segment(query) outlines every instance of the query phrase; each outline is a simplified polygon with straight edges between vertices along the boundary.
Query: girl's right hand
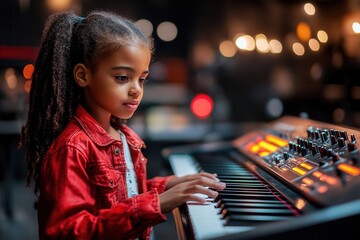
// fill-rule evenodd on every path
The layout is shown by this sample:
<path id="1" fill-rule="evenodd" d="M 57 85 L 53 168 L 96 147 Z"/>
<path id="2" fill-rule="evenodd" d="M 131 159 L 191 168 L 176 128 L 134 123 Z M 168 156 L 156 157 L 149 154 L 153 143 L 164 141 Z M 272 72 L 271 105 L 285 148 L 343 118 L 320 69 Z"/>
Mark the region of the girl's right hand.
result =
<path id="1" fill-rule="evenodd" d="M 198 193 L 206 195 L 215 199 L 219 193 L 210 189 L 223 190 L 227 186 L 214 177 L 209 177 L 203 174 L 195 174 L 187 178 L 183 178 L 185 182 L 180 182 L 159 195 L 160 200 L 160 204 L 162 213 L 167 213 L 171 211 L 175 208 L 179 206 L 188 201 L 193 201 L 201 203 L 205 203 L 205 199 L 195 195 Z M 189 182 L 188 179 L 192 179 Z"/>

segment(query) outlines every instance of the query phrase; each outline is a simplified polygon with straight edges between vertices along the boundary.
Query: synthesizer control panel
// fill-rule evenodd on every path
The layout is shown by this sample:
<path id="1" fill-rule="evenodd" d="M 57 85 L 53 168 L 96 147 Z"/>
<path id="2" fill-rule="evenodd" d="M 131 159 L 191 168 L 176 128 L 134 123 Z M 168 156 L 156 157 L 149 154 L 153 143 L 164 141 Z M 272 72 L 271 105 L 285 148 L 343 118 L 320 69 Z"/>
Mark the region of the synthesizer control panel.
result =
<path id="1" fill-rule="evenodd" d="M 295 117 L 285 116 L 254 131 L 248 133 L 236 139 L 232 142 L 233 146 L 270 174 L 281 180 L 294 190 L 299 192 L 308 198 L 308 200 L 321 207 L 330 206 L 360 198 L 360 154 L 359 152 L 360 130 Z"/>

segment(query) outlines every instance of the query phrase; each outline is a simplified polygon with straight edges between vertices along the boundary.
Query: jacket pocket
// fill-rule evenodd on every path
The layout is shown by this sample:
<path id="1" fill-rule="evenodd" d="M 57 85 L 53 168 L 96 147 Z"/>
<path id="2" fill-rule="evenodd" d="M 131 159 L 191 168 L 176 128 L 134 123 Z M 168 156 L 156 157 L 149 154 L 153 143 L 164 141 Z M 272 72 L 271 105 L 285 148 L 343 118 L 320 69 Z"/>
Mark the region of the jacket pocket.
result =
<path id="1" fill-rule="evenodd" d="M 119 195 L 122 190 L 124 184 L 123 175 L 121 170 L 116 170 L 104 163 L 98 162 L 96 163 L 91 163 L 89 167 L 89 176 L 91 184 L 93 189 L 96 202 L 96 206 L 98 210 L 104 208 L 111 208 L 117 204 Z"/>

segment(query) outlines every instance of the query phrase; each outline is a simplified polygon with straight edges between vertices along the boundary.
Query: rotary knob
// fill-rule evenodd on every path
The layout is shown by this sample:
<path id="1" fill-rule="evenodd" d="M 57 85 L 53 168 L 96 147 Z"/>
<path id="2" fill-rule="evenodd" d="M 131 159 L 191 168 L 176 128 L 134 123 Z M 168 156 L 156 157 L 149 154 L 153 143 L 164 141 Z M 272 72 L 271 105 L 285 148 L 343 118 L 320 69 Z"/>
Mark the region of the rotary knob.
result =
<path id="1" fill-rule="evenodd" d="M 301 147 L 301 156 L 303 156 L 304 157 L 307 153 L 307 149 L 305 147 Z"/>
<path id="2" fill-rule="evenodd" d="M 335 153 L 335 154 L 332 155 L 332 159 L 334 163 L 340 160 L 340 156 L 339 155 Z"/>
<path id="3" fill-rule="evenodd" d="M 307 130 L 307 137 L 311 139 L 312 139 L 313 135 L 313 131 L 314 131 L 312 127 L 308 127 Z"/>
<path id="4" fill-rule="evenodd" d="M 323 157 L 323 158 L 327 156 L 327 152 L 326 148 L 322 147 L 320 147 L 318 148 L 320 153 L 321 157 Z"/>
<path id="5" fill-rule="evenodd" d="M 337 143 L 337 141 L 335 135 L 331 135 L 330 138 L 331 145 L 336 145 Z"/>
<path id="6" fill-rule="evenodd" d="M 353 135 L 352 133 L 350 137 L 352 142 L 355 142 L 356 140 L 354 133 Z"/>
<path id="7" fill-rule="evenodd" d="M 337 140 L 339 147 L 340 148 L 344 147 L 345 145 L 345 141 L 343 137 L 339 137 Z"/>
<path id="8" fill-rule="evenodd" d="M 311 151 L 313 156 L 317 154 L 318 152 L 317 146 L 314 144 L 311 146 Z"/>
<path id="9" fill-rule="evenodd" d="M 353 151 L 357 150 L 356 146 L 353 142 L 349 142 L 347 143 L 347 147 L 349 151 L 349 152 L 353 152 Z"/>
<path id="10" fill-rule="evenodd" d="M 341 131 L 340 134 L 341 137 L 345 139 L 343 140 L 348 140 L 348 136 L 346 131 Z"/>

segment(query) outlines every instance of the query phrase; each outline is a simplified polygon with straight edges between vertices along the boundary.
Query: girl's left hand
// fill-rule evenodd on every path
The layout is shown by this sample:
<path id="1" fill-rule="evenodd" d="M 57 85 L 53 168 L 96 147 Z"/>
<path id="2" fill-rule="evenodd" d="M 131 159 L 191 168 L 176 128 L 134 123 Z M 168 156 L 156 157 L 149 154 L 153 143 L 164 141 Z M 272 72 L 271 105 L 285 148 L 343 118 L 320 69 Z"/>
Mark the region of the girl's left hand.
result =
<path id="1" fill-rule="evenodd" d="M 200 172 L 200 173 L 188 175 L 181 177 L 173 177 L 169 179 L 167 184 L 166 186 L 166 190 L 173 187 L 178 184 L 181 183 L 196 180 L 194 179 L 198 179 L 202 177 L 205 177 L 213 179 L 219 181 L 219 179 L 217 179 L 217 174 L 215 174 L 204 172 Z"/>

